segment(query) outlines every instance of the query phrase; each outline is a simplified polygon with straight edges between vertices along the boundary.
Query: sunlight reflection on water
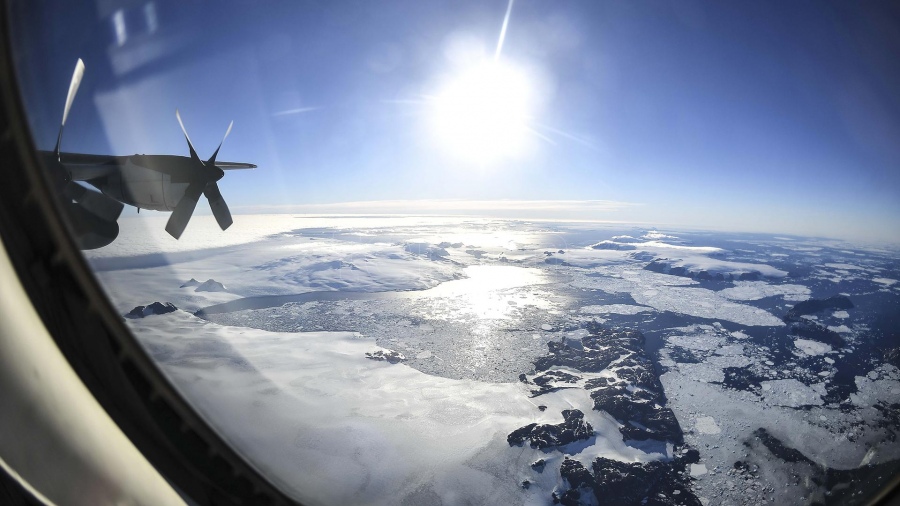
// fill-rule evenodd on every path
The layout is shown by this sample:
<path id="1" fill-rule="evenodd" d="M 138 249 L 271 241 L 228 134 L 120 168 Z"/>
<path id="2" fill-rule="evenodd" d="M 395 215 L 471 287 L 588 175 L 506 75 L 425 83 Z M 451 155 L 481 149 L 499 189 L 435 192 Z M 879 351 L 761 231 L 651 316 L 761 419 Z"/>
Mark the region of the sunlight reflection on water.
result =
<path id="1" fill-rule="evenodd" d="M 510 266 L 469 266 L 464 271 L 468 278 L 446 282 L 417 295 L 422 299 L 438 299 L 430 301 L 429 317 L 443 319 L 458 318 L 461 313 L 480 319 L 508 319 L 525 306 L 541 309 L 548 309 L 551 305 L 544 290 L 527 290 L 530 286 L 546 284 L 551 282 L 540 269 Z"/>

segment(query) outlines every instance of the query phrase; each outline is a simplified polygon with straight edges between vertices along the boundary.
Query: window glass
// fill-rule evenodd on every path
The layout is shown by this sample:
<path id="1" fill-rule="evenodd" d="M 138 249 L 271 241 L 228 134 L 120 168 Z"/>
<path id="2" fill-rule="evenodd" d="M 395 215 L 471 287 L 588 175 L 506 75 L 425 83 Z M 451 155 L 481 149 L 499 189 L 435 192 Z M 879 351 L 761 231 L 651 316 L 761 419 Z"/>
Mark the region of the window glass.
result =
<path id="1" fill-rule="evenodd" d="M 12 2 L 14 55 L 31 131 L 75 237 L 113 305 L 171 382 L 234 448 L 287 494 L 307 504 L 746 504 L 860 503 L 891 481 L 900 467 L 900 319 L 900 147 L 899 35 L 890 15 L 869 4 L 545 1 L 540 0 L 287 2 L 97 0 L 93 2 Z"/>

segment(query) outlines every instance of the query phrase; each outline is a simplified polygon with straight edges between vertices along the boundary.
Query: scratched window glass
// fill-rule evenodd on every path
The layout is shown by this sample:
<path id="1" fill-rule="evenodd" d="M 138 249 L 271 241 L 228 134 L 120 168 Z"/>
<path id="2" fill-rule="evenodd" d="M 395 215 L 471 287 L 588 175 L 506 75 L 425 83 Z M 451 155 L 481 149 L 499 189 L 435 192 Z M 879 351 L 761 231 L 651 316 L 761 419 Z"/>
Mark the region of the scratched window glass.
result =
<path id="1" fill-rule="evenodd" d="M 870 499 L 900 471 L 900 142 L 900 37 L 894 16 L 871 3 L 628 2 L 519 0 L 288 2 L 99 0 L 85 3 L 14 1 L 10 9 L 17 76 L 34 141 L 74 237 L 114 307 L 169 380 L 234 448 L 287 494 L 306 504 L 858 504 Z"/>

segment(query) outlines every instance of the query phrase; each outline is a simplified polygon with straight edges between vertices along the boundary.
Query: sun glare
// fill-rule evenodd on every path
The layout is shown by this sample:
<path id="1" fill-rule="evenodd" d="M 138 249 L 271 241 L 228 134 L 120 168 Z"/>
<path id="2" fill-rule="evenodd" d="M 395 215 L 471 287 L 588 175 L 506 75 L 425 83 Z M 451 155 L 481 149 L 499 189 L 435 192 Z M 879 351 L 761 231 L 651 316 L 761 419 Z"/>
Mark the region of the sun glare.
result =
<path id="1" fill-rule="evenodd" d="M 434 103 L 434 128 L 436 136 L 442 146 L 458 157 L 472 162 L 489 163 L 505 158 L 517 158 L 525 151 L 532 98 L 529 80 L 523 72 L 511 65 L 497 62 L 485 62 L 459 74 L 446 85 L 437 96 Z"/>

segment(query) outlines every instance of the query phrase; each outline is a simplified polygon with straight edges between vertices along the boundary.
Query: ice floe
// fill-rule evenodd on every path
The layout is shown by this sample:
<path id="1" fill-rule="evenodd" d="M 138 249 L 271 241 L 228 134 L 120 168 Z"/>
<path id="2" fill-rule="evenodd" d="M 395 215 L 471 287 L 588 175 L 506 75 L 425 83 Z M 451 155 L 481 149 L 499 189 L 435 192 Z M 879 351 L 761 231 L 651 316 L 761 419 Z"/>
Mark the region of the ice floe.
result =
<path id="1" fill-rule="evenodd" d="M 768 381 L 764 381 L 760 383 L 766 400 L 773 404 L 789 407 L 796 407 L 818 405 L 822 405 L 824 402 L 822 398 L 826 393 L 825 387 L 824 383 L 819 383 L 808 386 L 795 379 L 791 378 Z"/>
<path id="2" fill-rule="evenodd" d="M 805 354 L 810 356 L 823 355 L 833 350 L 830 345 L 816 341 L 804 339 L 794 339 L 794 345 Z"/>
<path id="3" fill-rule="evenodd" d="M 891 404 L 900 402 L 900 371 L 895 366 L 885 364 L 874 369 L 865 376 L 855 376 L 855 383 L 858 391 L 850 395 L 851 401 L 858 406 L 871 406 L 881 401 Z"/>
<path id="4" fill-rule="evenodd" d="M 648 307 L 623 304 L 611 304 L 607 305 L 590 305 L 581 307 L 579 311 L 586 314 L 594 314 L 598 315 L 609 314 L 634 315 L 644 312 L 651 312 L 654 310 Z"/>
<path id="5" fill-rule="evenodd" d="M 739 324 L 749 326 L 784 326 L 781 320 L 765 310 L 751 306 L 731 302 L 709 289 L 689 287 L 658 287 L 633 292 L 632 296 L 638 304 L 652 307 L 659 311 L 667 311 L 705 318 L 730 321 Z"/>
<path id="6" fill-rule="evenodd" d="M 789 301 L 802 301 L 808 299 L 811 293 L 809 288 L 803 285 L 789 284 L 772 284 L 762 281 L 734 281 L 734 287 L 721 290 L 717 293 L 721 296 L 731 300 L 737 300 L 748 301 L 761 299 L 774 296 L 783 296 L 784 300 Z"/>
<path id="7" fill-rule="evenodd" d="M 717 434 L 721 433 L 721 429 L 716 423 L 714 418 L 709 416 L 705 416 L 703 417 L 699 417 L 695 422 L 695 427 L 697 431 L 703 434 Z"/>

